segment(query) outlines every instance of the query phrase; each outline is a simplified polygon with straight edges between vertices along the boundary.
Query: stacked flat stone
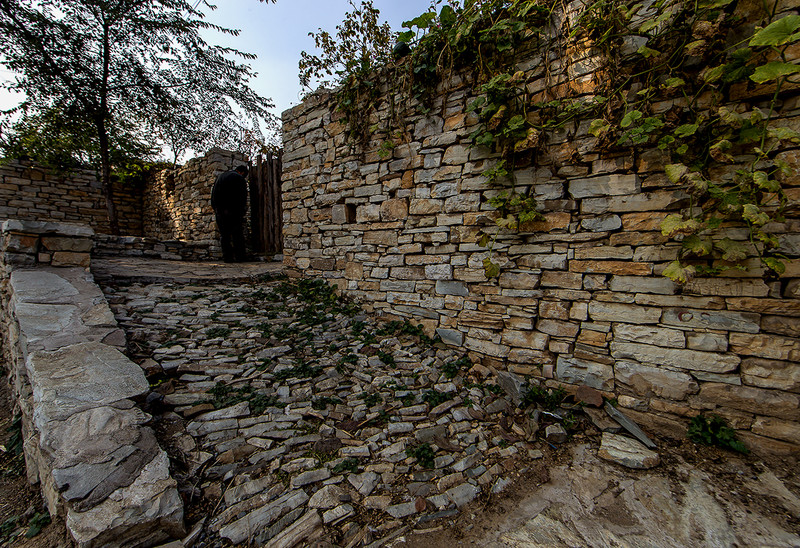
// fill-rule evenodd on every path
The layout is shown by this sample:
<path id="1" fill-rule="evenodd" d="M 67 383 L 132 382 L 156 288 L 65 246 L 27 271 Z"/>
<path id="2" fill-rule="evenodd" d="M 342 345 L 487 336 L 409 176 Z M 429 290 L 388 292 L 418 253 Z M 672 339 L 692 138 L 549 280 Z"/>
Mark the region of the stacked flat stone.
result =
<path id="1" fill-rule="evenodd" d="M 329 315 L 321 325 L 304 325 L 297 316 L 302 303 L 294 294 L 277 300 L 263 297 L 280 282 L 200 285 L 122 283 L 107 282 L 103 290 L 134 348 L 141 349 L 135 359 L 155 378 L 166 373 L 159 419 L 174 436 L 164 440 L 187 472 L 177 477 L 183 488 L 215 510 L 204 527 L 207 543 L 222 538 L 237 543 L 279 544 L 287 537 L 308 542 L 316 536 L 339 539 L 343 546 L 388 536 L 407 525 L 452 516 L 482 493 L 499 492 L 525 460 L 543 456 L 535 441 L 538 425 L 495 385 L 482 377 L 489 372 L 462 370 L 450 378 L 443 367 L 461 357 L 456 350 L 424 346 L 413 337 L 376 334 L 382 325 L 370 316 Z M 221 383 L 233 389 L 249 386 L 258 396 L 279 404 L 254 412 L 252 398 L 215 410 L 211 391 Z M 412 451 L 426 442 L 431 447 L 431 468 L 422 465 Z M 272 332 L 293 332 L 305 345 L 263 332 L 267 323 Z M 315 371 L 311 376 L 287 374 L 304 362 Z M 354 334 L 354 327 L 377 336 L 368 343 Z M 500 416 L 514 417 L 505 430 L 497 425 Z M 439 392 L 441 401 L 425 402 L 426 393 Z"/>
<path id="2" fill-rule="evenodd" d="M 181 167 L 160 172 L 149 182 L 144 190 L 143 235 L 161 241 L 181 240 L 186 241 L 217 241 L 218 237 L 214 215 L 210 202 L 212 188 L 217 176 L 221 173 L 247 163 L 247 159 L 241 154 L 213 148 L 204 156 L 191 160 Z"/>
<path id="3" fill-rule="evenodd" d="M 7 265 L 2 298 L 5 358 L 11 368 L 10 375 L 17 408 L 21 411 L 25 456 L 29 480 L 40 485 L 50 513 L 64 517 L 70 534 L 78 546 L 86 548 L 117 543 L 129 545 L 156 543 L 182 532 L 183 506 L 170 473 L 166 453 L 159 448 L 152 430 L 145 425 L 151 418 L 135 407 L 132 399 L 147 393 L 150 387 L 140 368 L 121 353 L 127 342 L 99 288 L 85 267 L 55 267 L 70 260 L 59 258 L 59 253 L 89 255 L 88 251 L 62 251 L 57 248 L 73 249 L 93 233 L 88 227 L 50 223 L 7 221 L 3 226 L 4 258 L 21 254 L 23 241 L 34 266 Z M 52 251 L 48 265 L 34 265 L 47 251 Z M 31 243 L 40 237 L 40 245 Z"/>
<path id="4" fill-rule="evenodd" d="M 171 240 L 161 241 L 154 238 L 130 236 L 116 236 L 100 234 L 95 237 L 95 246 L 91 253 L 96 257 L 119 257 L 124 256 L 152 258 L 166 260 L 191 261 L 193 262 L 215 260 L 221 257 L 221 248 L 218 240 L 183 241 L 177 240 Z"/>
<path id="5" fill-rule="evenodd" d="M 373 309 L 392 317 L 410 319 L 489 365 L 571 386 L 587 384 L 614 398 L 639 422 L 683 438 L 689 417 L 708 411 L 723 416 L 755 451 L 796 452 L 800 447 L 800 367 L 800 226 L 796 214 L 800 195 L 800 156 L 796 147 L 780 151 L 776 158 L 790 165 L 789 173 L 780 175 L 788 202 L 785 221 L 766 227 L 778 235 L 780 253 L 789 258 L 779 279 L 767 277 L 755 255 L 747 261 L 747 271 L 727 270 L 718 278 L 695 279 L 681 288 L 661 275 L 682 247 L 662 234 L 660 224 L 668 214 L 686 212 L 692 203 L 683 186 L 672 184 L 663 171 L 669 155 L 653 146 L 608 153 L 589 132 L 590 119 L 548 132 L 533 164 L 514 166 L 515 191 L 537 198 L 544 219 L 525 225 L 519 233 L 499 232 L 492 253 L 476 243 L 478 231 L 497 233 L 497 212 L 488 202 L 499 190 L 487 187 L 483 172 L 495 165 L 499 156 L 487 148 L 471 146 L 470 134 L 478 128 L 478 118 L 466 108 L 476 97 L 467 74 L 444 82 L 427 115 L 418 113 L 412 100 L 397 140 L 380 124 L 394 118 L 389 106 L 409 103 L 399 95 L 390 102 L 385 86 L 371 142 L 363 150 L 348 143 L 346 123 L 331 93 L 316 94 L 283 114 L 285 151 L 283 158 L 285 265 L 291 275 L 326 278 Z M 524 72 L 532 103 L 559 98 L 589 100 L 604 63 L 595 49 L 574 44 L 544 64 L 535 52 L 515 68 Z M 772 96 L 773 87 L 741 84 L 732 88 L 732 111 L 748 112 Z M 788 95 L 775 112 L 775 125 L 797 126 L 799 98 Z M 666 95 L 652 106 L 653 115 L 684 107 L 682 96 Z M 487 281 L 482 262 L 490 256 L 502 264 L 499 279 Z M 741 164 L 714 166 L 711 177 L 729 180 L 748 159 Z M 714 94 L 702 95 L 694 108 L 714 117 Z M 727 230 L 726 236 L 749 245 L 747 228 Z M 795 13 L 796 5 L 781 4 L 779 16 Z M 384 158 L 383 130 L 384 140 L 393 140 L 390 157 Z M 578 12 L 581 2 L 567 4 L 567 14 Z M 634 53 L 638 47 L 628 40 L 625 47 Z"/>
<path id="6" fill-rule="evenodd" d="M 39 221 L 51 221 L 86 224 L 98 232 L 110 233 L 102 185 L 93 170 L 71 169 L 64 174 L 25 162 L 11 161 L 0 165 L 0 218 Z M 142 189 L 128 185 L 124 186 L 118 181 L 113 181 L 113 194 L 121 232 L 127 234 L 142 234 Z"/>

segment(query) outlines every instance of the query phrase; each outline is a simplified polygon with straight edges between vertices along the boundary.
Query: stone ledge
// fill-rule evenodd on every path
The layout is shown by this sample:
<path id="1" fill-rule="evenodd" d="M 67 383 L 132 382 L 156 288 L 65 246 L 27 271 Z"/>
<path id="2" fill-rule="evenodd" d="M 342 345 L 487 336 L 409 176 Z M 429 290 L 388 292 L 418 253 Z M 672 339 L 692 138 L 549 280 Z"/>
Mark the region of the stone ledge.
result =
<path id="1" fill-rule="evenodd" d="M 0 224 L 0 231 L 5 233 L 12 232 L 17 232 L 40 235 L 47 234 L 49 235 L 54 234 L 66 236 L 92 238 L 95 234 L 95 231 L 87 225 L 68 223 L 45 221 L 34 221 L 14 219 L 9 219 Z"/>
<path id="2" fill-rule="evenodd" d="M 150 390 L 142 369 L 119 351 L 125 347 L 125 339 L 92 275 L 81 268 L 42 268 L 14 270 L 8 278 L 4 300 L 5 323 L 11 344 L 6 354 L 13 367 L 14 386 L 23 418 L 24 446 L 29 479 L 40 484 L 51 514 L 65 515 L 68 530 L 79 547 L 86 548 L 109 545 L 134 546 L 152 545 L 183 533 L 183 505 L 169 471 L 168 455 L 159 447 L 152 430 L 146 426 L 151 417 L 136 407 L 133 400 Z"/>

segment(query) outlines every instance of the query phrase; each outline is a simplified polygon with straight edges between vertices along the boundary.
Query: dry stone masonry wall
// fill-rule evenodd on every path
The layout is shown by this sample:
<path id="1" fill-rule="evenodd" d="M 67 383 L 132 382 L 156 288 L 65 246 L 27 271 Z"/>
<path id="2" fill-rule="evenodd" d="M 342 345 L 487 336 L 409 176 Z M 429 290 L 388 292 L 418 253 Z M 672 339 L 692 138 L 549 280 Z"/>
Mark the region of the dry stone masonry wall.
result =
<path id="1" fill-rule="evenodd" d="M 285 266 L 294 275 L 326 278 L 382 313 L 411 319 L 496 368 L 572 385 L 586 384 L 603 391 L 642 424 L 683 437 L 689 417 L 706 411 L 725 416 L 752 448 L 770 451 L 797 451 L 800 438 L 800 248 L 798 149 L 780 153 L 791 169 L 782 181 L 789 201 L 786 221 L 771 227 L 780 237 L 780 251 L 788 257 L 786 272 L 778 279 L 765 278 L 761 267 L 726 271 L 721 278 L 697 278 L 681 287 L 661 275 L 667 263 L 676 259 L 680 246 L 660 233 L 661 220 L 692 205 L 684 187 L 672 184 L 663 171 L 670 158 L 657 148 L 639 147 L 614 154 L 604 153 L 584 122 L 549 134 L 532 164 L 515 171 L 517 191 L 531 190 L 545 215 L 529 232 L 500 234 L 493 251 L 504 263 L 498 280 L 486 280 L 482 261 L 490 254 L 475 242 L 479 230 L 494 224 L 495 210 L 487 201 L 497 192 L 486 187 L 483 173 L 498 157 L 485 148 L 471 146 L 470 138 L 478 119 L 465 108 L 476 96 L 457 74 L 437 98 L 429 115 L 415 114 L 404 120 L 405 142 L 387 152 L 378 139 L 361 151 L 347 141 L 346 124 L 329 93 L 316 94 L 283 115 L 285 149 L 283 159 Z M 578 51 L 552 61 L 550 69 L 566 66 L 569 77 L 552 87 L 538 62 L 520 63 L 532 94 L 547 97 L 578 97 L 592 90 L 592 51 Z M 730 93 L 737 105 L 762 106 L 772 91 L 741 84 Z M 781 102 L 779 125 L 800 128 L 798 95 L 789 95 Z M 682 105 L 679 98 L 654 105 L 660 113 Z M 388 99 L 370 122 L 390 117 Z M 727 177 L 739 166 L 722 165 L 714 176 Z M 746 239 L 746 231 L 733 229 L 731 238 Z"/>
<path id="2" fill-rule="evenodd" d="M 178 240 L 204 242 L 212 247 L 217 244 L 218 237 L 214 215 L 210 202 L 212 187 L 217 176 L 222 173 L 248 161 L 240 154 L 212 148 L 205 156 L 191 160 L 177 170 L 165 170 L 158 173 L 145 190 L 144 201 L 144 236 L 163 241 Z"/>
<path id="3" fill-rule="evenodd" d="M 39 483 L 51 514 L 64 516 L 71 538 L 79 547 L 152 545 L 183 532 L 183 505 L 169 471 L 169 461 L 147 424 L 151 418 L 135 406 L 133 399 L 149 392 L 149 385 L 141 368 L 124 355 L 126 339 L 88 268 L 93 232 L 88 226 L 63 223 L 9 220 L 2 224 L 2 293 L 3 348 L 17 409 L 21 413 L 26 466 L 30 483 Z"/>
<path id="4" fill-rule="evenodd" d="M 101 183 L 93 171 L 74 169 L 65 174 L 57 174 L 50 170 L 33 165 L 29 162 L 9 162 L 0 165 L 0 219 L 18 219 L 38 221 L 55 221 L 87 224 L 99 233 L 109 233 L 105 202 Z M 123 186 L 117 182 L 114 186 L 114 196 L 118 214 L 120 229 L 123 234 L 140 235 L 142 231 L 142 210 L 141 189 Z"/>

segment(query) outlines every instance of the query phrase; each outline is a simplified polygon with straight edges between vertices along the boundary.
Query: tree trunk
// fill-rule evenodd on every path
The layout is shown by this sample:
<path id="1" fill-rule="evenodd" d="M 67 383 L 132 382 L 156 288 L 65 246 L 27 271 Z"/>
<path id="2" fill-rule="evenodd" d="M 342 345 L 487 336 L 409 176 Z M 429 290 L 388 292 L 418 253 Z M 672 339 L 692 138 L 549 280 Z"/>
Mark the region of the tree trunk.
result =
<path id="1" fill-rule="evenodd" d="M 106 124 L 110 116 L 108 105 L 108 85 L 110 66 L 111 45 L 110 38 L 110 24 L 104 17 L 103 24 L 103 72 L 100 93 L 100 109 L 96 119 L 99 141 L 101 161 L 101 174 L 103 194 L 105 198 L 110 230 L 111 234 L 116 235 L 120 234 L 113 196 L 113 189 L 111 179 L 111 172 L 108 129 Z"/>
<path id="2" fill-rule="evenodd" d="M 113 188 L 111 178 L 111 169 L 110 160 L 109 143 L 105 121 L 101 119 L 97 123 L 101 161 L 101 173 L 102 191 L 105 198 L 110 231 L 114 235 L 119 235 L 120 233 L 115 205 L 113 199 Z"/>

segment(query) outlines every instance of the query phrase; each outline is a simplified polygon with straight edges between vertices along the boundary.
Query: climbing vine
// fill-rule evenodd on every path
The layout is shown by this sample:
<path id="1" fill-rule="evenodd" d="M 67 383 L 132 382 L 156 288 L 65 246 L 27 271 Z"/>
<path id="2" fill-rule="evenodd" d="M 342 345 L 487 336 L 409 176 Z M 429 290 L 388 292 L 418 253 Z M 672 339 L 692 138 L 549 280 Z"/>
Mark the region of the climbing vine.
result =
<path id="1" fill-rule="evenodd" d="M 784 98 L 796 86 L 800 65 L 793 63 L 789 50 L 800 41 L 800 15 L 779 16 L 765 9 L 754 31 L 737 11 L 737 0 L 657 0 L 652 3 L 611 0 L 592 0 L 575 12 L 575 4 L 557 0 L 470 0 L 435 4 L 431 10 L 404 24 L 407 30 L 396 37 L 395 58 L 389 62 L 390 90 L 408 97 L 407 103 L 426 113 L 452 74 L 468 74 L 478 96 L 468 104 L 467 114 L 474 117 L 472 144 L 492 152 L 483 174 L 490 188 L 490 204 L 496 208 L 495 225 L 478 233 L 478 242 L 490 250 L 484 265 L 487 277 L 499 276 L 500 266 L 493 258 L 494 243 L 501 231 L 528 232 L 544 208 L 534 199 L 532 185 L 516 185 L 515 168 L 532 164 L 555 131 L 567 131 L 574 137 L 593 137 L 599 151 L 637 155 L 641 149 L 660 149 L 667 158 L 663 174 L 670 183 L 684 189 L 686 206 L 681 213 L 668 214 L 661 225 L 662 234 L 681 243 L 677 259 L 667 265 L 663 275 L 683 284 L 696 275 L 717 275 L 729 269 L 762 269 L 766 275 L 782 274 L 785 267 L 774 230 L 788 201 L 780 183 L 787 166 L 779 158 L 780 151 L 800 143 L 800 134 L 775 120 Z M 403 129 L 352 122 L 369 116 L 370 110 L 348 99 L 363 82 L 345 78 L 339 104 L 348 109 L 352 127 L 384 132 L 391 137 L 379 147 L 379 155 L 388 157 L 403 138 Z M 569 66 L 565 52 L 584 51 L 589 81 Z M 569 87 L 577 77 L 585 86 L 577 91 Z M 520 59 L 540 59 L 519 68 Z M 359 67 L 361 75 L 377 67 Z"/>

